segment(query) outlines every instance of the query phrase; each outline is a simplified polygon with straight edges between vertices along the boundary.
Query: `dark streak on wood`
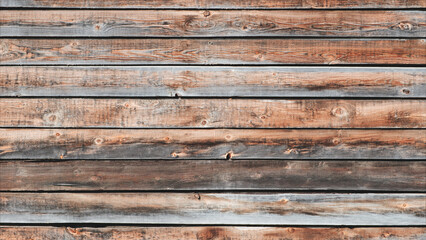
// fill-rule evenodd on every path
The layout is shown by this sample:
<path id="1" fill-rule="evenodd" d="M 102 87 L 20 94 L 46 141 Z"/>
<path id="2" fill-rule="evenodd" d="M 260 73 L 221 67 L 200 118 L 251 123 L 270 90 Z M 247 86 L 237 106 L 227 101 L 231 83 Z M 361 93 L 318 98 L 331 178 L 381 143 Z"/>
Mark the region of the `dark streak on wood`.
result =
<path id="1" fill-rule="evenodd" d="M 234 36 L 334 36 L 375 37 L 426 37 L 426 15 L 420 11 L 282 11 L 211 11 L 207 13 L 203 11 L 148 10 L 136 11 L 84 11 L 80 10 L 74 11 L 61 10 L 49 11 L 6 11 L 0 17 L 1 37 L 8 37 L 50 36 L 69 37 L 154 37 L 195 36 L 221 37 Z"/>
<path id="2" fill-rule="evenodd" d="M 2 66 L 0 70 L 0 96 L 38 96 L 83 97 L 87 96 L 130 97 L 168 97 L 181 96 L 202 97 L 207 96 L 230 97 L 234 96 L 247 97 L 391 97 L 405 98 L 420 97 L 426 97 L 426 70 L 421 68 L 375 68 L 371 67 L 353 68 L 335 67 L 331 68 L 315 67 L 178 67 L 117 67 L 60 67 L 52 66 L 44 67 L 16 66 L 6 67 Z"/>
<path id="3" fill-rule="evenodd" d="M 250 129 L 241 130 L 237 129 L 135 129 L 7 129 L 0 129 L 0 159 L 7 159 L 161 159 L 226 159 L 227 153 L 232 153 L 232 159 L 369 159 L 424 159 L 426 155 L 426 130 L 332 130 L 308 129 L 304 130 Z"/>
<path id="4" fill-rule="evenodd" d="M 363 225 L 380 226 L 391 225 L 418 226 L 424 225 L 424 219 L 426 214 L 424 206 L 426 198 L 426 194 L 280 194 L 258 193 L 200 193 L 196 195 L 192 193 L 2 193 L 0 204 L 1 223 L 76 223 L 80 222 L 91 223 L 113 223 L 188 224 L 239 224 L 246 225 L 259 224 L 268 225 L 272 224 L 313 225 Z"/>
<path id="5" fill-rule="evenodd" d="M 249 160 L 235 160 L 231 161 L 215 160 L 186 160 L 152 161 L 148 160 L 122 161 L 78 161 L 41 162 L 37 161 L 0 161 L 0 191 L 25 191 L 78 190 L 101 191 L 119 190 L 123 191 L 146 190 L 287 190 L 334 190 L 357 191 L 423 191 L 426 187 L 426 162 L 351 161 L 319 161 Z"/>
<path id="6" fill-rule="evenodd" d="M 48 64 L 80 64 L 84 65 L 97 64 L 201 64 L 205 65 L 224 64 L 251 64 L 256 65 L 279 64 L 325 64 L 329 65 L 350 64 L 423 64 L 426 57 L 426 41 L 422 39 L 230 39 L 94 39 L 0 39 L 0 64 Z"/>

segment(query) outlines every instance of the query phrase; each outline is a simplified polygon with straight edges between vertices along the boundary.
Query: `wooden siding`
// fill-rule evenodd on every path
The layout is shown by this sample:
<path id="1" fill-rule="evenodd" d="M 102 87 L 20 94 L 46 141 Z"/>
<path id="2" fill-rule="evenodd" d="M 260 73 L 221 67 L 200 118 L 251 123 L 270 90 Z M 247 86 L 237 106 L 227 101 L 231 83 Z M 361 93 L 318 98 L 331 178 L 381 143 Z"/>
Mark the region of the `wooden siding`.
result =
<path id="1" fill-rule="evenodd" d="M 252 0 L 248 1 L 230 0 L 101 0 L 0 0 L 0 239 L 255 239 L 426 239 L 426 26 L 426 0 Z"/>
<path id="2" fill-rule="evenodd" d="M 39 161 L 35 160 L 19 161 L 0 161 L 0 191 L 64 191 L 68 190 L 81 191 L 99 191 L 126 190 L 130 191 L 169 190 L 191 190 L 195 191 L 212 190 L 306 190 L 371 191 L 424 191 L 426 180 L 426 161 L 344 161 L 314 160 L 310 161 L 260 160 L 169 160 L 165 161 L 151 160 L 112 160 L 85 161 L 81 160 L 59 161 Z"/>
<path id="3" fill-rule="evenodd" d="M 0 149 L 0 157 L 4 159 L 137 159 L 255 159 L 263 158 L 268 159 L 403 159 L 424 159 L 426 152 L 426 129 L 418 130 L 414 129 L 406 130 L 335 130 L 311 129 L 296 130 L 274 129 L 191 129 L 92 129 L 15 129 L 0 129 L 0 141 L 3 145 Z"/>
<path id="4" fill-rule="evenodd" d="M 2 39 L 0 43 L 0 50 L 2 50 L 1 63 L 14 65 L 29 64 L 45 65 L 66 64 L 88 65 L 93 64 L 147 64 L 166 65 L 170 64 L 209 65 L 239 64 L 246 65 L 261 65 L 310 64 L 325 65 L 354 64 L 384 64 L 397 65 L 406 64 L 419 65 L 425 63 L 426 55 L 426 39 L 420 39 L 285 39 L 162 39 L 153 38 L 149 39 Z"/>
<path id="5" fill-rule="evenodd" d="M 382 37 L 426 37 L 426 13 L 419 11 L 237 11 L 177 11 L 173 10 L 159 11 L 154 10 L 146 11 L 95 11 L 47 11 L 41 15 L 36 11 L 8 11 L 0 16 L 0 25 L 3 36 L 56 36 L 121 37 L 195 36 L 221 37 L 230 36 L 335 36 Z"/>
<path id="6" fill-rule="evenodd" d="M 174 8 L 178 9 L 193 8 L 213 8 L 211 9 L 220 8 L 242 9 L 259 8 L 273 9 L 276 8 L 298 8 L 307 9 L 316 8 L 327 9 L 340 8 L 344 9 L 359 8 L 426 8 L 426 0 L 330 0 L 324 1 L 314 0 L 288 0 L 284 1 L 268 0 L 252 0 L 248 1 L 232 0 L 157 0 L 153 1 L 131 0 L 75 0 L 71 1 L 65 0 L 1 0 L 0 7 L 37 8 L 110 8 L 114 9 L 127 8 Z"/>
<path id="7" fill-rule="evenodd" d="M 164 67 L 152 66 L 147 67 L 141 66 L 68 66 L 64 67 L 52 66 L 0 66 L 0 96 L 57 97 L 264 97 L 268 98 L 275 97 L 351 97 L 388 98 L 426 98 L 426 69 L 422 68 L 356 67 L 239 67 L 220 67 L 168 66 Z"/>
<path id="8" fill-rule="evenodd" d="M 387 225 L 420 226 L 424 225 L 426 196 L 422 194 L 279 194 L 272 193 L 266 194 L 238 193 L 92 193 L 3 193 L 0 205 L 1 221 L 13 223 L 36 223 L 40 222 L 55 223 L 76 223 L 80 222 L 103 223 L 125 223 L 174 224 L 224 224 L 253 225 L 265 224 L 320 225 L 375 225 L 383 226 Z"/>
<path id="9" fill-rule="evenodd" d="M 65 227 L 0 227 L 0 240 L 10 240 L 31 239 L 35 240 L 56 239 L 68 239 L 72 240 L 95 239 L 121 240 L 124 239 L 195 239 L 199 240 L 222 239 L 253 239 L 282 240 L 283 238 L 291 240 L 310 239 L 324 240 L 329 239 L 340 239 L 357 240 L 361 239 L 372 240 L 384 238 L 391 238 L 396 240 L 411 239 L 421 239 L 426 237 L 426 233 L 424 228 L 379 227 L 355 228 L 319 228 L 281 227 L 105 227 L 101 228 L 85 227 L 81 228 Z"/>
<path id="10" fill-rule="evenodd" d="M 0 121 L 0 127 L 76 127 L 83 126 L 88 127 L 119 128 L 232 128 L 422 128 L 426 127 L 426 106 L 422 100 L 278 100 L 238 99 L 157 99 L 153 100 L 127 99 L 23 99 L 4 99 L 0 104 L 0 113 L 3 117 Z"/>

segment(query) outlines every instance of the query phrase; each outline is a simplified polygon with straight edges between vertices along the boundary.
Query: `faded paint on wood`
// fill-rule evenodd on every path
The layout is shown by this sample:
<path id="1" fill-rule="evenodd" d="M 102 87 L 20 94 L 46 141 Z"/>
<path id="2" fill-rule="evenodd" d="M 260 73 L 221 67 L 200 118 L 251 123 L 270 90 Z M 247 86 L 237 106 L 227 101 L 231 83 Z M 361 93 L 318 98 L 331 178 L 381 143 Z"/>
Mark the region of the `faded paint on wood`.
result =
<path id="1" fill-rule="evenodd" d="M 229 97 L 235 96 L 246 97 L 393 97 L 401 98 L 426 97 L 426 70 L 422 68 L 393 68 L 383 67 L 379 68 L 371 67 L 358 68 L 335 67 L 331 68 L 319 67 L 192 67 L 187 66 L 161 67 L 133 67 L 125 66 L 103 67 L 84 67 L 72 66 L 64 67 L 48 66 L 44 67 L 22 66 L 2 66 L 0 70 L 0 96 L 34 96 L 45 97 L 49 96 L 72 97 L 98 96 L 119 97 L 170 97 L 181 96 L 202 97 L 206 96 Z"/>
<path id="2" fill-rule="evenodd" d="M 424 64 L 426 56 L 426 41 L 422 39 L 184 39 L 49 39 L 0 39 L 0 63 L 13 65 L 28 64 L 53 65 L 58 64 L 79 64 L 83 65 L 98 64 L 155 64 L 159 65 L 170 64 L 201 64 L 205 65 L 224 64 L 247 64 L 257 65 L 280 64 L 324 64 L 328 65 L 351 64 Z"/>
<path id="3" fill-rule="evenodd" d="M 426 194 L 279 194 L 257 193 L 12 193 L 2 193 L 0 204 L 1 223 L 105 223 L 112 224 L 117 223 L 124 224 L 129 223 L 148 224 L 229 224 L 250 225 L 254 224 L 271 225 L 283 224 L 300 225 L 359 225 L 384 226 L 389 225 L 412 226 L 421 226 L 425 224 L 425 208 Z"/>
<path id="4" fill-rule="evenodd" d="M 0 100 L 0 127 L 75 127 L 156 128 L 296 128 L 426 128 L 426 101 L 422 100 L 284 100 L 246 99 L 86 99 L 78 98 L 58 99 L 9 98 Z"/>
<path id="5" fill-rule="evenodd" d="M 286 239 L 291 240 L 310 239 L 323 240 L 336 239 L 357 240 L 362 239 L 369 240 L 386 238 L 390 238 L 395 240 L 414 239 L 421 239 L 426 238 L 426 228 L 379 227 L 359 228 L 310 228 L 288 227 L 224 227 L 220 226 L 198 227 L 103 227 L 99 228 L 83 227 L 76 228 L 68 227 L 46 227 L 40 226 L 36 227 L 24 226 L 0 226 L 0 240 L 13 240 L 30 239 L 35 240 L 58 239 L 72 240 L 95 239 L 120 240 L 125 239 L 145 239 L 149 240 L 158 239 L 191 239 L 195 240 L 228 239 L 250 239 L 279 240 Z"/>
<path id="6" fill-rule="evenodd" d="M 75 0 L 71 1 L 65 0 L 1 0 L 0 7 L 15 7 L 38 8 L 127 8 L 140 8 L 144 9 L 161 8 L 199 8 L 203 9 L 207 8 L 218 9 L 224 8 L 229 9 L 233 9 L 280 8 L 293 8 L 300 9 L 323 8 L 335 8 L 339 9 L 352 8 L 426 8 L 426 0 L 336 0 L 319 1 L 305 0 L 287 0 L 283 1 L 269 0 L 252 0 L 248 1 L 232 0 L 158 0 L 152 1 L 130 0 Z"/>
<path id="7" fill-rule="evenodd" d="M 333 130 L 311 129 L 287 130 L 281 129 L 170 129 L 47 129 L 0 129 L 0 159 L 7 159 L 153 159 L 271 159 L 424 159 L 426 155 L 426 130 Z"/>
<path id="8" fill-rule="evenodd" d="M 122 191 L 149 190 L 282 190 L 334 190 L 357 191 L 423 191 L 426 187 L 426 161 L 322 161 L 318 160 L 308 161 L 260 160 L 236 160 L 232 161 L 216 160 L 184 160 L 152 161 L 148 160 L 122 161 L 88 161 L 79 160 L 75 161 L 44 162 L 38 161 L 0 161 L 0 191 L 80 191 L 84 190 L 93 191 L 105 191 L 118 190 Z"/>
<path id="9" fill-rule="evenodd" d="M 339 36 L 370 37 L 426 37 L 426 13 L 419 11 L 268 11 L 199 11 L 153 10 L 127 11 L 109 10 L 95 11 L 77 10 L 73 11 L 61 10 L 47 11 L 22 10 L 18 11 L 6 11 L 0 15 L 0 36 L 7 37 L 51 36 L 68 37 L 140 37 L 206 36 L 208 37 L 245 36 Z"/>

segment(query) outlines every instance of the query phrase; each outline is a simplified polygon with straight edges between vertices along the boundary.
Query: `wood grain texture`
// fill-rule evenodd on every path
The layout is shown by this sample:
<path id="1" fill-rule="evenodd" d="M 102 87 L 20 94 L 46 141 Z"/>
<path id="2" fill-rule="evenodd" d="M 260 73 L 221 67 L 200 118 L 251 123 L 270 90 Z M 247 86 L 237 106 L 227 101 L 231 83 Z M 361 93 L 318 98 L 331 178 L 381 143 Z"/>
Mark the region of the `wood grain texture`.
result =
<path id="1" fill-rule="evenodd" d="M 0 7 L 39 8 L 140 8 L 144 9 L 161 8 L 199 8 L 203 9 L 207 8 L 218 9 L 224 8 L 235 9 L 278 8 L 280 9 L 293 8 L 300 9 L 323 8 L 335 8 L 339 9 L 354 8 L 426 8 L 426 0 L 336 0 L 319 1 L 305 0 L 287 0 L 283 1 L 269 0 L 252 0 L 248 1 L 230 0 L 157 0 L 153 1 L 131 0 L 75 0 L 71 1 L 65 0 L 0 0 Z"/>
<path id="2" fill-rule="evenodd" d="M 356 191 L 423 191 L 426 187 L 426 162 L 420 161 L 316 161 L 252 160 L 236 160 L 232 161 L 214 160 L 185 160 L 153 161 L 149 160 L 121 161 L 78 161 L 41 162 L 37 161 L 0 161 L 0 191 L 80 191 L 84 190 L 93 191 L 105 191 L 118 190 L 122 191 L 149 190 L 244 190 L 333 190 Z"/>
<path id="3" fill-rule="evenodd" d="M 426 128 L 426 100 L 420 100 L 306 100 L 232 99 L 100 99 L 74 98 L 70 99 L 32 98 L 6 98 L 0 100 L 0 127 L 53 127 L 130 128 L 289 128 Z"/>
<path id="4" fill-rule="evenodd" d="M 95 223 L 122 224 L 131 223 L 146 224 L 226 224 L 251 225 L 255 224 L 270 225 L 284 224 L 299 225 L 359 225 L 384 226 L 389 225 L 412 226 L 420 226 L 425 224 L 425 208 L 426 194 L 284 194 L 262 193 L 13 193 L 7 192 L 2 194 L 0 204 L 1 223 Z"/>
<path id="5" fill-rule="evenodd" d="M 419 11 L 287 11 L 240 11 L 236 10 L 226 11 L 211 11 L 141 10 L 137 11 L 117 10 L 89 11 L 79 10 L 73 11 L 61 10 L 45 11 L 21 10 L 19 11 L 6 11 L 0 15 L 0 36 L 7 37 L 52 36 L 67 37 L 167 37 L 186 36 L 197 37 L 201 36 L 212 37 L 243 36 L 317 36 L 392 37 L 426 37 L 426 13 Z"/>
<path id="6" fill-rule="evenodd" d="M 357 240 L 361 239 L 370 240 L 389 238 L 396 240 L 413 239 L 421 239 L 426 238 L 426 228 L 377 227 L 361 228 L 310 228 L 288 227 L 219 227 L 215 226 L 203 227 L 108 227 L 96 228 L 84 227 L 80 228 L 64 227 L 42 227 L 0 226 L 0 240 L 18 240 L 25 239 L 40 240 L 53 239 L 76 240 L 99 239 L 111 240 L 144 239 L 148 240 L 169 239 L 212 240 L 212 239 L 223 240 L 229 239 L 274 240 L 279 240 L 286 239 L 291 240 L 310 239 L 323 240 L 336 239 Z"/>
<path id="7" fill-rule="evenodd" d="M 226 64 L 249 64 L 253 65 L 284 64 L 324 64 L 328 65 L 351 64 L 425 64 L 426 54 L 426 41 L 422 39 L 230 39 L 102 39 L 0 39 L 0 64 L 9 64 L 13 65 L 28 64 L 53 65 L 58 64 L 79 64 L 83 65 L 98 64 L 156 64 L 160 65 L 169 64 L 201 64 L 205 65 Z"/>
<path id="8" fill-rule="evenodd" d="M 22 66 L 2 66 L 0 70 L 0 96 L 79 97 L 105 96 L 112 97 L 171 97 L 180 96 L 203 97 L 207 96 L 212 97 L 311 97 L 392 97 L 397 98 L 426 97 L 426 68 L 406 68 L 370 67 L 358 68 L 334 67 L 330 68 L 320 67 L 192 67 L 187 66 L 161 67 L 132 67 L 126 66 L 104 67 L 86 67 L 70 66 L 66 67 L 48 66 L 44 67 Z"/>
<path id="9" fill-rule="evenodd" d="M 198 129 L 194 130 L 186 129 L 90 129 L 14 129 L 0 129 L 0 159 L 172 159 L 176 158 L 189 159 L 333 159 L 424 159 L 426 155 L 426 130 L 323 130 L 307 129 L 303 130 L 265 129 Z"/>

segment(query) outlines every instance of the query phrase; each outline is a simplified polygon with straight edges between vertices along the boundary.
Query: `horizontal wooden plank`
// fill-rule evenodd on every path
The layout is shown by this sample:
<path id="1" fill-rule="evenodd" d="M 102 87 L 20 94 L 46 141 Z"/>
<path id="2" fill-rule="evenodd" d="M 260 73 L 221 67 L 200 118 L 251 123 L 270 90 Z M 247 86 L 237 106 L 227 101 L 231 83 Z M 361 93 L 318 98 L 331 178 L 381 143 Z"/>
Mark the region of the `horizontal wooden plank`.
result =
<path id="1" fill-rule="evenodd" d="M 83 65 L 98 64 L 200 64 L 208 65 L 221 64 L 250 64 L 254 65 L 283 64 L 325 64 L 329 65 L 348 64 L 425 64 L 426 52 L 426 40 L 422 39 L 230 39 L 110 39 L 0 39 L 1 64 L 38 64 L 42 65 L 69 64 L 79 64 Z"/>
<path id="2" fill-rule="evenodd" d="M 0 36 L 5 37 L 53 36 L 66 37 L 170 37 L 185 36 L 198 37 L 202 36 L 213 37 L 242 36 L 328 36 L 381 37 L 426 37 L 426 13 L 419 11 L 291 11 L 287 10 L 263 11 L 248 11 L 228 10 L 206 11 L 194 10 L 190 11 L 162 10 L 141 10 L 137 11 L 117 10 L 90 11 L 84 10 L 69 11 L 65 10 L 42 11 L 21 10 L 19 11 L 6 11 L 0 15 Z"/>
<path id="3" fill-rule="evenodd" d="M 309 129 L 289 130 L 277 129 L 172 129 L 9 129 L 0 129 L 0 159 L 167 159 L 181 158 L 188 159 L 318 159 L 424 159 L 426 155 L 426 130 L 331 130 Z"/>
<path id="4" fill-rule="evenodd" d="M 271 225 L 283 224 L 300 225 L 382 225 L 418 226 L 424 225 L 426 194 L 285 194 L 263 193 L 14 193 L 6 192 L 1 195 L 0 208 L 0 223 L 90 223 L 127 224 L 131 223 L 146 224 L 227 224 L 250 225 L 254 224 Z"/>
<path id="5" fill-rule="evenodd" d="M 0 100 L 0 127 L 75 127 L 107 128 L 111 127 L 120 128 L 260 128 L 422 128 L 426 127 L 426 100 L 327 100 L 318 99 L 312 100 L 303 100 L 227 99 L 105 99 L 69 98 L 63 99 L 41 98 L 5 98 Z"/>
<path id="6" fill-rule="evenodd" d="M 321 240 L 336 239 L 341 239 L 354 240 L 359 239 L 372 240 L 390 237 L 395 240 L 414 239 L 422 239 L 426 238 L 426 228 L 412 227 L 380 227 L 358 228 L 311 228 L 289 227 L 224 227 L 220 226 L 198 227 L 103 227 L 99 228 L 85 227 L 74 228 L 70 227 L 51 227 L 39 226 L 35 227 L 25 226 L 0 226 L 0 240 L 7 240 L 30 239 L 34 240 L 57 239 L 77 240 L 88 239 L 107 239 L 111 240 L 134 239 L 191 239 L 195 240 L 224 239 L 279 240 L 286 239 L 290 240 L 311 239 Z"/>
<path id="7" fill-rule="evenodd" d="M 218 9 L 224 8 L 231 9 L 236 9 L 277 8 L 295 8 L 300 9 L 323 8 L 335 8 L 339 9 L 352 8 L 422 8 L 426 7 L 426 0 L 336 0 L 319 1 L 303 0 L 287 0 L 283 1 L 269 0 L 252 0 L 248 1 L 230 0 L 163 0 L 150 1 L 132 0 L 75 0 L 71 1 L 65 0 L 1 0 L 0 7 L 16 7 L 39 8 L 140 8 L 144 9 L 157 8 L 199 8 L 203 9 L 207 8 Z"/>
<path id="8" fill-rule="evenodd" d="M 407 98 L 416 97 L 426 97 L 426 69 L 422 68 L 352 67 L 219 67 L 176 66 L 160 67 L 151 66 L 147 67 L 116 66 L 110 67 L 69 66 L 65 67 L 49 66 L 42 67 L 32 66 L 0 66 L 0 96 L 79 97 L 103 96 L 114 97 L 171 97 L 180 96 L 203 97 L 242 97 L 387 97 Z"/>
<path id="9" fill-rule="evenodd" d="M 299 190 L 334 190 L 357 191 L 423 191 L 426 187 L 426 162 L 420 161 L 316 161 L 252 160 L 237 160 L 233 161 L 213 160 L 184 160 L 154 161 L 150 160 L 120 161 L 78 161 L 41 162 L 25 161 L 0 161 L 0 191 L 38 191 L 87 190 L 91 191 L 106 190 L 155 190 Z"/>

